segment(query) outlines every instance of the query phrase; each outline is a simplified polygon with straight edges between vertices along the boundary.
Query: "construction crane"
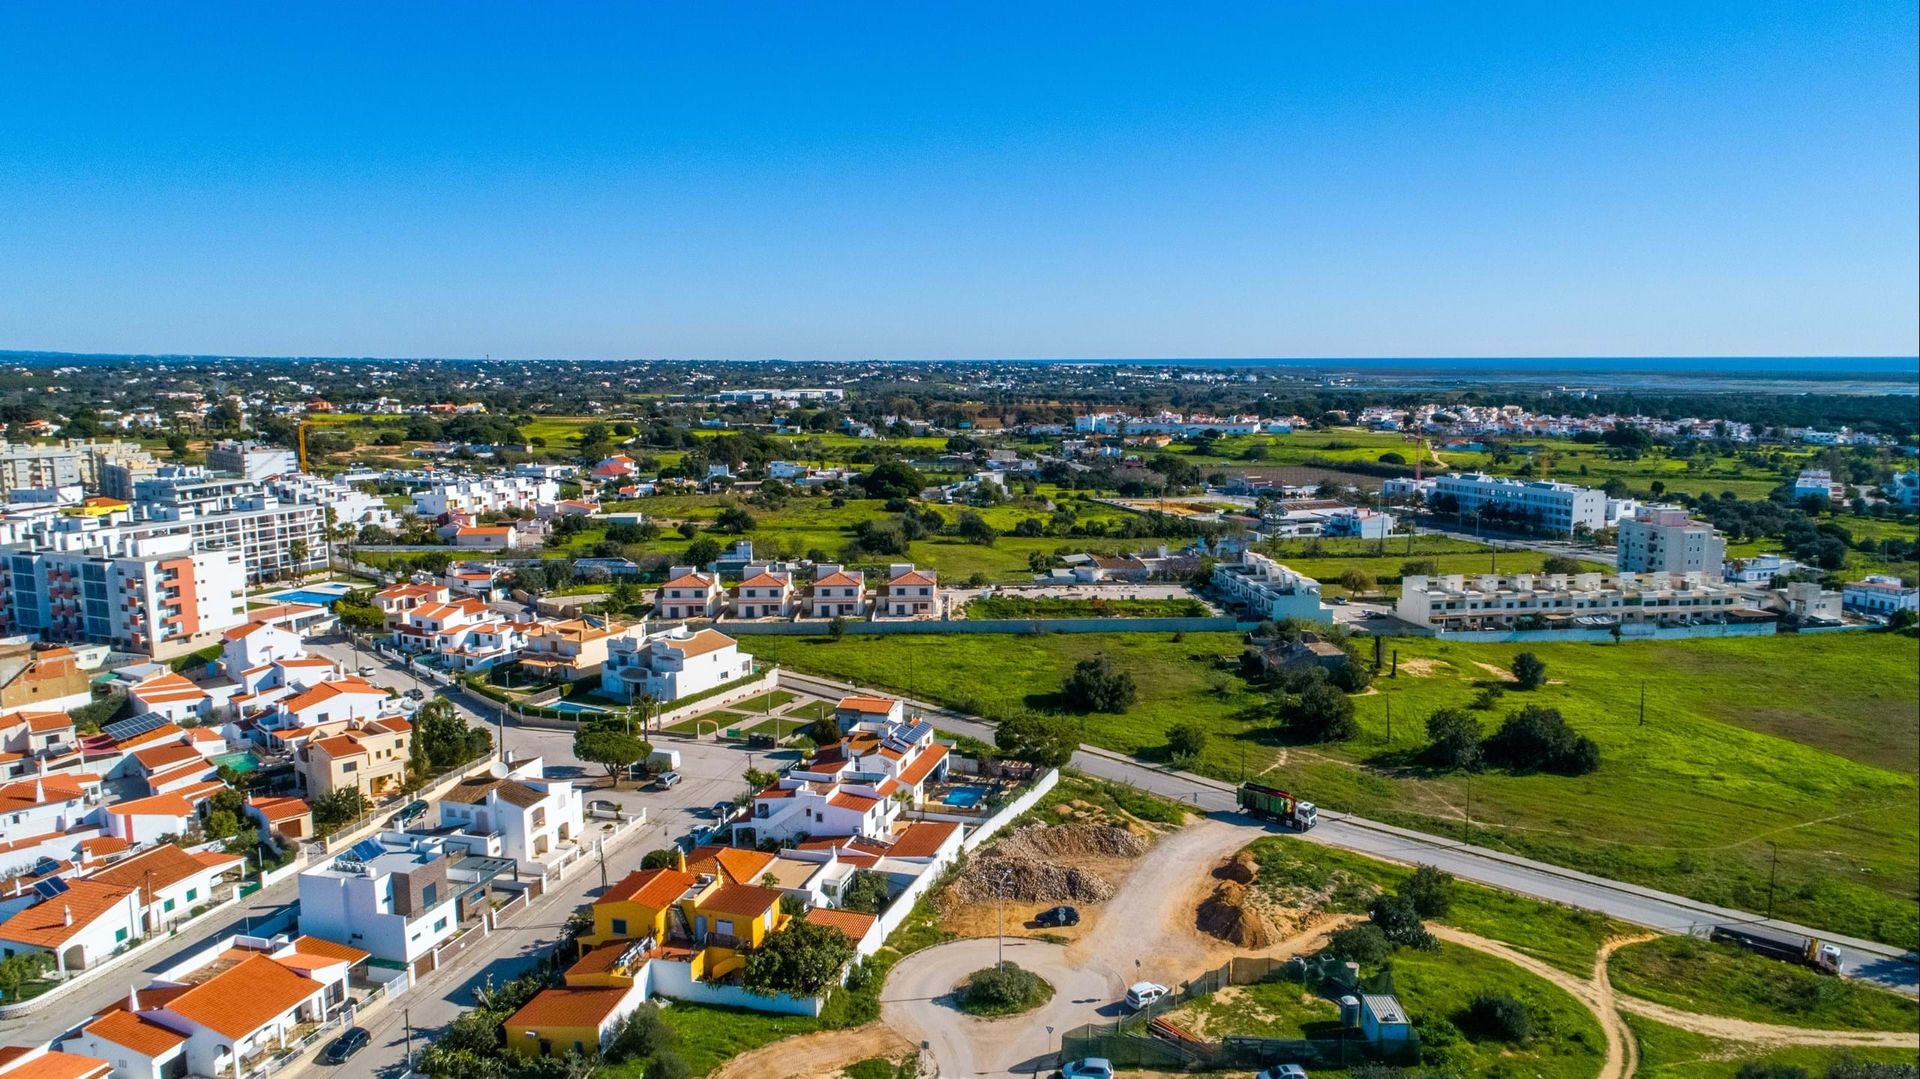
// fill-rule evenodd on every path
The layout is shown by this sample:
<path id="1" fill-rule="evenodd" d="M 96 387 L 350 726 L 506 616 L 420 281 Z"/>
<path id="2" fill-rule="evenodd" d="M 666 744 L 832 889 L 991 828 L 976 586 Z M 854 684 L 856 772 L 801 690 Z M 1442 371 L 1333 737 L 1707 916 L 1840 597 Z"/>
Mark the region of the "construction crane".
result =
<path id="1" fill-rule="evenodd" d="M 309 473 L 307 445 L 307 429 L 309 425 L 307 421 L 301 420 L 296 422 L 296 443 L 298 466 L 300 472 L 304 474 Z"/>

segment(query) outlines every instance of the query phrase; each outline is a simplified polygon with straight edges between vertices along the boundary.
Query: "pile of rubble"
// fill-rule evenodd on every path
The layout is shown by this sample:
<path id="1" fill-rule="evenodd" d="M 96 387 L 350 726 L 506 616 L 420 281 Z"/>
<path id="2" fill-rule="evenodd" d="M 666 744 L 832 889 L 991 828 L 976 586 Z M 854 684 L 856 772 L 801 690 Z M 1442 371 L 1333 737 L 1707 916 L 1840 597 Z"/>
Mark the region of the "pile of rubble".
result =
<path id="1" fill-rule="evenodd" d="M 1125 829 L 1102 825 L 1076 824 L 1053 826 L 1037 825 L 1020 828 L 973 858 L 945 895 L 948 903 L 966 905 L 1005 900 L 1023 903 L 1098 902 L 1111 896 L 1115 885 L 1097 872 L 1071 864 L 1075 858 L 1135 858 L 1146 852 L 1147 840 Z"/>

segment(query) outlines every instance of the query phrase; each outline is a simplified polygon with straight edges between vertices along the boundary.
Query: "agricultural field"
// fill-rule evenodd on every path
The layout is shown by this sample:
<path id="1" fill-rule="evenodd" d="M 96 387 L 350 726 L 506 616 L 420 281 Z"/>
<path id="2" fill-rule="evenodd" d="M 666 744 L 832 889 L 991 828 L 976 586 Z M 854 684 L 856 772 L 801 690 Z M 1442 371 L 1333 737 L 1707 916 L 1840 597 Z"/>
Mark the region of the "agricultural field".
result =
<path id="1" fill-rule="evenodd" d="M 1197 722 L 1211 735 L 1192 769 L 1227 780 L 1264 775 L 1306 792 L 1321 804 L 1747 910 L 1766 906 L 1771 852 L 1778 847 L 1776 913 L 1838 931 L 1912 946 L 1916 941 L 1917 754 L 1920 750 L 1920 646 L 1905 636 L 1849 634 L 1594 645 L 1469 644 L 1408 638 L 1387 641 L 1390 669 L 1354 701 L 1361 734 L 1349 743 L 1308 747 L 1285 742 L 1271 696 L 1236 672 L 1241 640 L 1234 634 L 1055 635 L 808 638 L 756 637 L 752 649 L 763 660 L 926 696 L 987 716 L 1054 707 L 1062 680 L 1077 661 L 1103 652 L 1132 674 L 1140 694 L 1128 712 L 1075 717 L 1083 740 L 1151 760 L 1167 759 L 1166 729 L 1179 721 Z M 1436 774 L 1418 763 L 1425 717 L 1440 707 L 1467 707 L 1487 687 L 1504 686 L 1515 653 L 1530 649 L 1547 663 L 1549 683 L 1533 693 L 1509 692 L 1480 718 L 1488 731 L 1522 702 L 1553 706 L 1601 748 L 1602 766 L 1590 776 Z M 1638 712 L 1644 682 L 1647 718 Z"/>

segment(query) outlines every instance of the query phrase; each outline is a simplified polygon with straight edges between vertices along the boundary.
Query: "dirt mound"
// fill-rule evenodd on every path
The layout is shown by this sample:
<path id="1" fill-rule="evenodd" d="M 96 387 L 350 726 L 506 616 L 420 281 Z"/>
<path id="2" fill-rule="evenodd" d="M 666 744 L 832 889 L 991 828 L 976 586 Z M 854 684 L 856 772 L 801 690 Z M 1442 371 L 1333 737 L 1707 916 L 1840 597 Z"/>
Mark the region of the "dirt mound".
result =
<path id="1" fill-rule="evenodd" d="M 991 853 L 1004 858 L 1054 859 L 1093 856 L 1135 858 L 1144 854 L 1150 845 L 1146 839 L 1126 829 L 1113 825 L 1077 824 L 1027 826 L 1013 832 L 991 848 Z"/>
<path id="2" fill-rule="evenodd" d="M 1257 876 L 1259 867 L 1257 861 L 1249 851 L 1243 850 L 1225 860 L 1213 870 L 1213 875 L 1217 878 L 1244 885 L 1252 882 Z"/>
<path id="3" fill-rule="evenodd" d="M 1238 947 L 1264 949 L 1273 943 L 1272 931 L 1263 916 L 1250 900 L 1246 888 L 1240 883 L 1230 879 L 1218 883 L 1198 908 L 1196 924 L 1201 931 Z"/>

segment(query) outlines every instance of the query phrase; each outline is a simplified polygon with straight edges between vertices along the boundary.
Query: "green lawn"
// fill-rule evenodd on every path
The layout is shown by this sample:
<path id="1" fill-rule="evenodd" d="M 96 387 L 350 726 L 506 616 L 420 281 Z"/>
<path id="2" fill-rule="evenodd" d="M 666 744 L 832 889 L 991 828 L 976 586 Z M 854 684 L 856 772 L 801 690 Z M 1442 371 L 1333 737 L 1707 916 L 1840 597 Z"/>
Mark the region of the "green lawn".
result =
<path id="1" fill-rule="evenodd" d="M 1684 936 L 1668 936 L 1619 949 L 1609 960 L 1610 979 L 1618 990 L 1688 1011 L 1808 1028 L 1920 1031 L 1920 1004 L 1912 998 L 1876 989 L 1860 982 L 1828 976 L 1733 946 Z"/>
<path id="2" fill-rule="evenodd" d="M 820 700 L 814 700 L 793 709 L 786 713 L 788 717 L 808 722 L 831 717 L 836 711 L 834 703 Z"/>
<path id="3" fill-rule="evenodd" d="M 750 715 L 760 715 L 780 707 L 797 699 L 797 694 L 782 690 L 774 690 L 737 702 L 731 706 L 734 711 Z"/>
<path id="4" fill-rule="evenodd" d="M 1833 930 L 1910 945 L 1916 942 L 1916 849 L 1920 842 L 1914 762 L 1920 742 L 1920 645 L 1908 637 L 1849 634 L 1595 645 L 1530 645 L 1547 664 L 1551 683 L 1525 700 L 1555 707 L 1602 747 L 1602 766 L 1590 776 L 1429 774 L 1411 758 L 1425 740 L 1420 724 L 1436 708 L 1467 705 L 1495 677 L 1480 665 L 1506 670 L 1522 646 L 1395 639 L 1402 670 L 1354 700 L 1362 734 L 1351 743 L 1324 747 L 1285 746 L 1270 697 L 1233 670 L 1242 643 L 1232 634 L 1063 635 L 850 637 L 835 645 L 824 638 L 766 637 L 755 642 L 757 655 L 785 666 L 921 694 L 982 715 L 1047 706 L 1076 661 L 1105 651 L 1134 676 L 1140 698 L 1126 714 L 1079 717 L 1083 740 L 1153 760 L 1166 759 L 1165 730 L 1178 720 L 1196 721 L 1212 735 L 1193 767 L 1221 779 L 1266 773 L 1324 805 L 1430 831 L 1464 835 L 1470 798 L 1474 842 L 1751 911 L 1766 906 L 1771 845 L 1779 845 L 1777 914 Z M 1489 731 L 1523 696 L 1510 692 L 1495 712 L 1481 713 Z M 1641 682 L 1646 684 L 1646 724 L 1637 720 Z"/>
<path id="5" fill-rule="evenodd" d="M 1638 1075 L 1642 1079 L 1735 1079 L 1747 1064 L 1802 1068 L 1811 1077 L 1823 1076 L 1829 1067 L 1845 1061 L 1913 1065 L 1917 1057 L 1912 1049 L 1853 1049 L 1807 1046 L 1776 1048 L 1764 1048 L 1711 1038 L 1628 1014 L 1624 1018 L 1639 1043 L 1641 1058 Z"/>
<path id="6" fill-rule="evenodd" d="M 1211 613 L 1203 603 L 1194 599 L 1122 599 L 1051 597 L 1030 597 L 1010 595 L 998 595 L 972 601 L 966 608 L 967 617 L 974 619 L 1016 619 L 1114 617 L 1154 618 L 1169 617 L 1208 617 Z"/>

